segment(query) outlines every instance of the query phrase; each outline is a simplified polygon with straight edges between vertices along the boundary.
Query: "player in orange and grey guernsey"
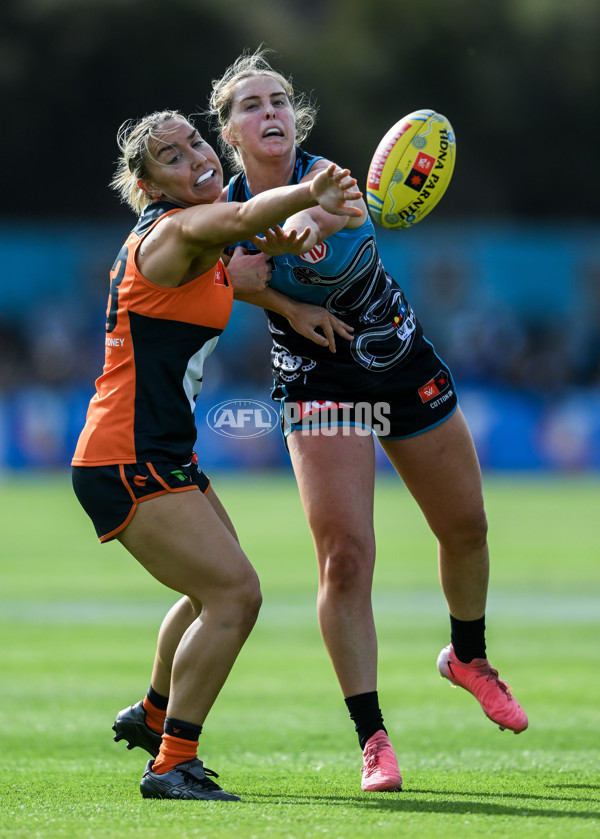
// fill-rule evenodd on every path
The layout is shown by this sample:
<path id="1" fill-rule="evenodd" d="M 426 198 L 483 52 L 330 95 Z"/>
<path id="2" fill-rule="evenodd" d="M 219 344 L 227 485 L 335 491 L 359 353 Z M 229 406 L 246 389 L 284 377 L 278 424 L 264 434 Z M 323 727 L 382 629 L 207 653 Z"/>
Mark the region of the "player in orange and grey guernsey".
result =
<path id="1" fill-rule="evenodd" d="M 303 505 L 314 539 L 319 569 L 318 612 L 320 627 L 363 752 L 362 789 L 375 791 L 400 789 L 399 765 L 383 721 L 377 690 L 377 641 L 371 598 L 375 553 L 373 522 L 375 451 L 369 424 L 388 458 L 419 506 L 438 542 L 439 576 L 450 614 L 450 643 L 438 654 L 439 673 L 473 694 L 492 721 L 517 733 L 527 728 L 527 716 L 486 657 L 485 618 L 489 571 L 487 528 L 480 469 L 472 437 L 458 404 L 451 372 L 435 352 L 397 282 L 385 271 L 378 254 L 375 233 L 364 202 L 360 200 L 361 217 L 335 218 L 314 207 L 290 217 L 283 226 L 251 242 L 275 260 L 270 285 L 294 298 L 323 306 L 354 328 L 353 337 L 332 356 L 293 332 L 277 313 L 268 312 L 272 341 L 273 398 L 280 400 L 282 422 Z M 210 111 L 220 124 L 225 152 L 237 173 L 229 185 L 228 200 L 243 201 L 281 184 L 308 183 L 330 163 L 299 148 L 315 119 L 309 103 L 297 96 L 290 81 L 270 67 L 264 51 L 240 57 L 213 86 Z M 260 305 L 261 293 L 245 298 Z"/>
<path id="2" fill-rule="evenodd" d="M 222 167 L 215 152 L 202 138 L 193 124 L 176 111 L 162 111 L 123 125 L 118 135 L 121 155 L 113 186 L 140 217 L 113 264 L 106 324 L 106 357 L 72 461 L 74 490 L 102 542 L 116 538 L 157 580 L 184 596 L 162 622 L 156 660 L 169 660 L 168 676 L 155 668 L 147 698 L 128 713 L 116 738 L 127 736 L 132 728 L 153 736 L 155 760 L 149 760 L 141 781 L 142 796 L 152 798 L 239 800 L 214 782 L 196 754 L 203 723 L 257 617 L 261 599 L 258 577 L 238 542 L 231 521 L 198 464 L 193 448 L 196 437 L 194 405 L 202 386 L 204 364 L 231 315 L 233 288 L 221 256 L 225 246 L 269 228 L 294 213 L 318 204 L 327 212 L 349 216 L 357 214 L 351 202 L 361 195 L 348 172 L 332 165 L 311 183 L 271 190 L 246 203 L 213 203 L 222 194 Z M 249 270 L 240 268 L 237 280 L 246 291 L 261 289 L 283 312 L 292 310 L 277 292 L 264 288 L 269 275 L 265 257 L 258 256 Z M 345 335 L 343 324 L 313 311 L 300 319 L 307 334 L 332 347 L 334 329 Z"/>

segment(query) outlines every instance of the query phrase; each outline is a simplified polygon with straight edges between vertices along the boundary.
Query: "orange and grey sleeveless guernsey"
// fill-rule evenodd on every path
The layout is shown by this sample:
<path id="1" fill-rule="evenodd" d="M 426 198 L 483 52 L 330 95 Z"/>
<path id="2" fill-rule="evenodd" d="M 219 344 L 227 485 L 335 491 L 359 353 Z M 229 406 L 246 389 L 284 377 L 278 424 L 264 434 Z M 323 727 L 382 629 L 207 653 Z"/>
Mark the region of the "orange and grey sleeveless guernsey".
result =
<path id="1" fill-rule="evenodd" d="M 194 413 L 195 401 L 202 387 L 204 361 L 213 349 L 231 314 L 233 293 L 224 265 L 221 261 L 208 271 L 185 284 L 174 288 L 165 288 L 149 282 L 136 267 L 136 255 L 141 242 L 153 227 L 167 215 L 181 211 L 181 207 L 165 202 L 157 202 L 147 207 L 119 253 L 111 271 L 111 283 L 107 312 L 105 362 L 102 375 L 96 380 L 96 393 L 91 400 L 86 419 L 72 462 L 73 466 L 92 466 L 157 461 L 187 462 L 191 460 L 196 436 Z"/>

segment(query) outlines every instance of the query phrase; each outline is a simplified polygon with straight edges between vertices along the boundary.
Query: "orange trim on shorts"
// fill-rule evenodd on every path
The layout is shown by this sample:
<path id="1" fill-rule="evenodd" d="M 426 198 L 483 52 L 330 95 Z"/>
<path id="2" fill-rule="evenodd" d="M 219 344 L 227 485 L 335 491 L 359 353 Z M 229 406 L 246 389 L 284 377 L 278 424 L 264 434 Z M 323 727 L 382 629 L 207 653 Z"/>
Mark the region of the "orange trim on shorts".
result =
<path id="1" fill-rule="evenodd" d="M 125 476 L 125 471 L 124 464 L 119 464 L 119 472 L 122 482 L 126 488 L 134 504 L 135 504 L 137 500 Z"/>
<path id="2" fill-rule="evenodd" d="M 170 492 L 177 491 L 170 487 L 158 474 L 154 468 L 151 462 L 147 462 L 146 465 L 149 471 L 158 482 L 162 486 L 164 487 L 165 491 Z M 151 495 L 147 497 L 152 497 Z"/>
<path id="3" fill-rule="evenodd" d="M 151 462 L 147 462 L 146 465 L 151 473 L 160 484 L 165 488 L 165 492 L 158 492 L 136 500 L 139 502 L 167 493 L 176 493 L 191 490 L 197 490 L 201 489 L 193 482 L 192 485 L 180 487 L 171 487 L 158 475 Z M 210 488 L 210 481 L 206 491 Z"/>
<path id="4" fill-rule="evenodd" d="M 113 540 L 130 522 L 135 512 L 137 505 L 137 501 L 125 477 L 124 468 L 124 464 L 119 464 L 119 472 L 121 480 L 132 500 L 132 506 L 125 520 L 116 528 L 103 536 L 99 537 L 99 542 L 104 543 Z"/>
<path id="5" fill-rule="evenodd" d="M 195 484 L 177 488 L 170 487 L 158 474 L 151 463 L 147 461 L 146 465 L 153 476 L 164 489 L 137 499 L 125 477 L 124 464 L 119 464 L 119 472 L 122 482 L 131 498 L 132 502 L 132 506 L 129 513 L 126 518 L 118 527 L 99 538 L 99 542 L 102 543 L 113 540 L 120 532 L 126 528 L 131 521 L 139 504 L 145 501 L 165 495 L 193 490 L 201 489 Z M 208 484 L 203 494 L 206 495 L 211 486 L 210 479 L 207 478 Z"/>

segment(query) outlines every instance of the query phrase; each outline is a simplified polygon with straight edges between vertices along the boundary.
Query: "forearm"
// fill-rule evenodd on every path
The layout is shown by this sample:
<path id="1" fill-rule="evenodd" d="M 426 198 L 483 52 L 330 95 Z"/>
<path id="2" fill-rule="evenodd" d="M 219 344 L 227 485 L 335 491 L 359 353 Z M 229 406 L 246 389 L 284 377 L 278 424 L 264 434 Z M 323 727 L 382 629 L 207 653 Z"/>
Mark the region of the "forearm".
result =
<path id="1" fill-rule="evenodd" d="M 264 192 L 254 197 L 249 201 L 239 205 L 238 212 L 238 223 L 242 226 L 240 230 L 240 239 L 253 235 L 258 230 L 265 230 L 281 222 L 287 218 L 317 205 L 318 201 L 314 198 L 309 183 L 297 185 L 281 187 Z"/>
<path id="2" fill-rule="evenodd" d="M 355 216 L 361 212 L 349 203 L 361 197 L 361 193 L 356 188 L 356 180 L 349 176 L 348 170 L 337 169 L 332 163 L 326 171 L 319 173 L 311 182 L 276 188 L 259 194 L 246 202 L 217 203 L 190 207 L 184 210 L 170 223 L 177 246 L 185 258 L 192 259 L 200 250 L 204 252 L 209 266 L 214 255 L 211 251 L 220 251 L 231 243 L 246 240 L 279 224 L 294 214 L 318 205 L 333 216 Z"/>
<path id="3" fill-rule="evenodd" d="M 237 292 L 234 288 L 234 298 L 243 302 L 255 305 L 261 308 L 273 311 L 289 319 L 293 312 L 296 304 L 295 301 L 283 294 L 271 288 L 265 288 L 264 290 L 256 292 Z"/>
<path id="4" fill-rule="evenodd" d="M 353 328 L 337 318 L 324 307 L 317 305 L 296 301 L 270 288 L 256 293 L 234 294 L 235 298 L 278 313 L 287 319 L 294 330 L 307 339 L 323 347 L 328 347 L 331 352 L 336 352 L 335 332 L 347 341 L 351 341 L 353 337 Z"/>

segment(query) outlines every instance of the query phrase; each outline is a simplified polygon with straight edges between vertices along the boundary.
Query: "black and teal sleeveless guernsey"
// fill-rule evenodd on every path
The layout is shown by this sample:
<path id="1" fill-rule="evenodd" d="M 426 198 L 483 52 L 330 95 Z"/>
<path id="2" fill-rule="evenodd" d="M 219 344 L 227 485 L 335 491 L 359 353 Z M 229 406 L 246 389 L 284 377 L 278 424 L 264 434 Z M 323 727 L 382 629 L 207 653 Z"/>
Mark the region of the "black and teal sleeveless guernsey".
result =
<path id="1" fill-rule="evenodd" d="M 385 270 L 379 257 L 372 220 L 368 218 L 360 228 L 340 230 L 301 256 L 287 255 L 276 256 L 269 286 L 296 300 L 323 306 L 355 329 L 351 343 L 336 335 L 336 354 L 295 332 L 285 317 L 268 310 L 267 315 L 273 342 L 271 357 L 274 380 L 273 399 L 303 400 L 334 399 L 358 401 L 389 387 L 398 371 L 410 360 L 422 339 L 422 329 L 400 287 Z M 321 157 L 312 156 L 297 147 L 295 168 L 289 184 L 297 184 Z M 252 197 L 244 173 L 238 173 L 229 183 L 228 200 L 244 202 Z M 246 241 L 245 246 L 255 251 Z"/>

